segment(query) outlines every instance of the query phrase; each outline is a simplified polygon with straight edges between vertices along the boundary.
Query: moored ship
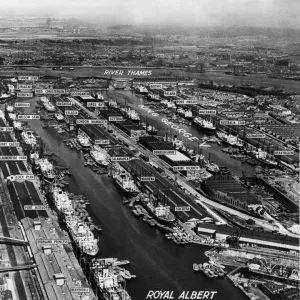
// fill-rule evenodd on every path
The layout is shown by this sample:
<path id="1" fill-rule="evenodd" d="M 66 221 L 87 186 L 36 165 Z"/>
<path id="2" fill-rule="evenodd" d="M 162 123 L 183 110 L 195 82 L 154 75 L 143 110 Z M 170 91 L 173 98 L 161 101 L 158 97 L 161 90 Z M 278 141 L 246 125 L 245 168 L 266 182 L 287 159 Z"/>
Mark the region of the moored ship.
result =
<path id="1" fill-rule="evenodd" d="M 138 122 L 140 121 L 140 117 L 138 113 L 135 110 L 128 106 L 129 107 L 124 107 L 120 109 L 121 114 L 122 113 L 128 118 L 132 121 L 134 122 Z"/>
<path id="2" fill-rule="evenodd" d="M 62 122 L 64 120 L 64 116 L 59 112 L 54 115 L 55 119 L 59 122 Z"/>
<path id="3" fill-rule="evenodd" d="M 227 134 L 226 132 L 222 131 L 217 131 L 216 133 L 218 137 L 219 138 L 225 143 L 231 146 L 242 147 L 243 145 L 242 139 L 241 141 L 238 137 L 239 136 L 235 136 L 231 134 Z"/>
<path id="4" fill-rule="evenodd" d="M 23 127 L 22 122 L 18 121 L 13 121 L 13 127 L 15 131 L 23 131 Z"/>
<path id="5" fill-rule="evenodd" d="M 35 146 L 37 142 L 36 138 L 33 132 L 33 131 L 28 130 L 21 132 L 21 136 L 23 140 L 26 145 Z"/>
<path id="6" fill-rule="evenodd" d="M 44 180 L 49 183 L 53 182 L 56 176 L 53 165 L 47 158 L 43 158 L 38 160 L 37 163 L 38 164 L 42 174 Z"/>
<path id="7" fill-rule="evenodd" d="M 194 118 L 193 120 L 196 125 L 201 128 L 205 130 L 211 131 L 215 131 L 216 130 L 216 126 L 214 124 L 211 120 L 207 120 L 198 116 L 199 117 Z"/>
<path id="8" fill-rule="evenodd" d="M 103 299 L 106 300 L 131 300 L 131 298 L 127 291 L 119 281 L 117 273 L 111 268 L 109 264 L 101 261 L 94 261 L 92 268 L 95 270 L 94 275 L 95 281 L 97 285 L 97 289 L 99 289 Z"/>
<path id="9" fill-rule="evenodd" d="M 57 109 L 55 107 L 52 103 L 48 102 L 44 102 L 43 105 L 45 109 L 49 112 L 53 112 Z"/>
<path id="10" fill-rule="evenodd" d="M 95 150 L 91 150 L 90 153 L 91 156 L 98 165 L 106 167 L 109 165 L 108 157 L 107 156 L 104 152 L 104 151 L 93 149 Z"/>
<path id="11" fill-rule="evenodd" d="M 166 205 L 167 204 L 163 201 L 159 200 L 157 197 L 144 195 L 145 196 L 140 197 L 142 205 L 149 213 L 149 214 L 159 222 L 165 224 L 169 225 L 173 222 L 175 221 L 175 217 L 173 213 L 170 210 L 170 206 Z"/>
<path id="12" fill-rule="evenodd" d="M 74 208 L 72 204 L 72 202 L 69 198 L 68 193 L 63 191 L 60 187 L 54 184 L 53 184 L 50 190 L 50 195 L 52 199 L 53 203 L 58 211 L 62 212 L 65 215 L 69 216 L 74 213 Z"/>
<path id="13" fill-rule="evenodd" d="M 253 157 L 257 160 L 265 165 L 270 167 L 274 167 L 278 165 L 278 163 L 275 159 L 274 156 L 270 155 L 265 151 L 260 148 L 257 149 L 252 151 L 246 151 L 246 153 Z"/>
<path id="14" fill-rule="evenodd" d="M 72 238 L 74 241 L 84 253 L 88 255 L 93 256 L 97 254 L 99 250 L 98 245 L 98 240 L 94 238 L 94 235 L 91 230 L 87 224 L 87 223 L 83 222 L 77 217 L 73 215 L 68 215 L 70 216 L 66 216 L 65 221 L 66 219 L 66 224 L 68 228 Z"/>
<path id="15" fill-rule="evenodd" d="M 139 192 L 137 187 L 134 182 L 126 172 L 124 171 L 119 170 L 114 173 L 113 176 L 114 181 L 121 190 L 128 196 L 136 196 L 138 193 Z"/>
<path id="16" fill-rule="evenodd" d="M 81 147 L 83 147 L 83 149 L 87 151 L 88 150 L 91 148 L 91 144 L 88 136 L 87 136 L 83 134 L 78 134 L 76 140 L 77 138 L 77 140 Z"/>

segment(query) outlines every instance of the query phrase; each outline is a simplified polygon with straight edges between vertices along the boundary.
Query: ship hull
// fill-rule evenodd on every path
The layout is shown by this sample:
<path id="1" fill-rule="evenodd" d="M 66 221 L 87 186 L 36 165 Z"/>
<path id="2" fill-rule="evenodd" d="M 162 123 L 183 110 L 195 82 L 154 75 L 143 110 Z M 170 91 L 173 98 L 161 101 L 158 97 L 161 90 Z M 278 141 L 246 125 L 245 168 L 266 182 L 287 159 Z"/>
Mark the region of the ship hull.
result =
<path id="1" fill-rule="evenodd" d="M 157 216 L 149 207 L 144 201 L 141 201 L 142 206 L 146 209 L 150 216 L 154 218 L 155 220 L 164 225 L 171 225 L 175 220 L 175 218 L 171 220 L 167 220 Z"/>
<path id="2" fill-rule="evenodd" d="M 278 163 L 272 163 L 264 160 L 260 158 L 258 158 L 252 153 L 246 152 L 249 156 L 255 159 L 259 162 L 268 167 L 277 167 L 278 165 Z"/>
<path id="3" fill-rule="evenodd" d="M 201 129 L 208 132 L 215 132 L 216 130 L 216 128 L 214 127 L 212 128 L 206 127 L 198 123 L 194 122 L 195 125 Z"/>
<path id="4" fill-rule="evenodd" d="M 125 195 L 129 197 L 133 197 L 137 195 L 139 193 L 136 191 L 130 191 L 126 189 L 115 179 L 114 178 L 114 182 L 117 186 Z"/>

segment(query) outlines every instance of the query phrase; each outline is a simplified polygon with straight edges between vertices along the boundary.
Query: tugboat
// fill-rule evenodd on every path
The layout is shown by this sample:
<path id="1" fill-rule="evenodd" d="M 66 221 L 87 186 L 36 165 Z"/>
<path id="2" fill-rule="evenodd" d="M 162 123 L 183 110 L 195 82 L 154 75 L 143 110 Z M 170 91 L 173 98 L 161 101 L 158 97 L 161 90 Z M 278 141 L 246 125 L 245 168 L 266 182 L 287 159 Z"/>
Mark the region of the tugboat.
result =
<path id="1" fill-rule="evenodd" d="M 197 272 L 201 269 L 199 269 L 199 265 L 195 263 L 193 265 L 193 269 L 196 273 Z"/>
<path id="2" fill-rule="evenodd" d="M 113 177 L 114 181 L 121 190 L 128 196 L 132 197 L 137 195 L 139 191 L 134 182 L 124 170 L 123 171 L 119 170 L 119 172 L 114 173 L 112 177 Z"/>
<path id="3" fill-rule="evenodd" d="M 220 172 L 220 169 L 218 165 L 211 161 L 210 156 L 209 157 L 208 161 L 206 161 L 206 170 L 213 174 L 216 174 Z"/>

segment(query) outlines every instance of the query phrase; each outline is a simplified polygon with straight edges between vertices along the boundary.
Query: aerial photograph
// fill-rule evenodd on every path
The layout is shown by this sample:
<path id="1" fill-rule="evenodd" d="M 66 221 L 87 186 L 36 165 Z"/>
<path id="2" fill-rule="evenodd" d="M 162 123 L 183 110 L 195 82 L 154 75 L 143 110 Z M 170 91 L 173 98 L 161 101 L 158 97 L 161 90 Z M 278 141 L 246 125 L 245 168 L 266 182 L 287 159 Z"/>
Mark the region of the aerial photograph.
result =
<path id="1" fill-rule="evenodd" d="M 300 300 L 300 65 L 300 0 L 26 0 L 0 0 L 0 300 L 129 300 L 164 299 L 263 300 Z"/>

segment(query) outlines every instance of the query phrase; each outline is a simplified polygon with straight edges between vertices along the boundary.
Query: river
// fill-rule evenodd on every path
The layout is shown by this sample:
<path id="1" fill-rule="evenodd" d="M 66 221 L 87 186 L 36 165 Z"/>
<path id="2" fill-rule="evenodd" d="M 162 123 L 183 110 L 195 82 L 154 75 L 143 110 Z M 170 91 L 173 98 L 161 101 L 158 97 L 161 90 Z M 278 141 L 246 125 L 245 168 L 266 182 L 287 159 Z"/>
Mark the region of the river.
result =
<path id="1" fill-rule="evenodd" d="M 63 142 L 67 135 L 59 135 L 51 128 L 43 129 L 39 120 L 29 120 L 29 125 L 45 141 L 46 151 L 55 153 L 54 157 L 58 165 L 68 167 L 71 174 L 69 190 L 75 193 L 85 195 L 90 201 L 89 211 L 96 225 L 104 229 L 100 235 L 98 257 L 116 257 L 131 260 L 128 268 L 132 274 L 138 275 L 136 279 L 127 283 L 127 288 L 133 300 L 144 300 L 150 290 L 174 291 L 174 299 L 178 299 L 179 295 L 184 291 L 217 291 L 213 299 L 224 299 L 224 295 L 228 295 L 230 300 L 243 300 L 248 298 L 227 279 L 210 279 L 201 273 L 195 274 L 192 269 L 193 262 L 202 263 L 207 260 L 204 254 L 206 247 L 198 245 L 179 246 L 166 239 L 160 231 L 152 228 L 140 219 L 136 218 L 128 207 L 121 204 L 124 197 L 114 184 L 111 178 L 104 175 L 98 175 L 88 168 L 84 167 L 84 160 L 81 153 L 67 147 Z M 24 109 L 25 114 L 33 110 L 36 99 L 25 102 L 31 102 L 31 107 Z"/>

